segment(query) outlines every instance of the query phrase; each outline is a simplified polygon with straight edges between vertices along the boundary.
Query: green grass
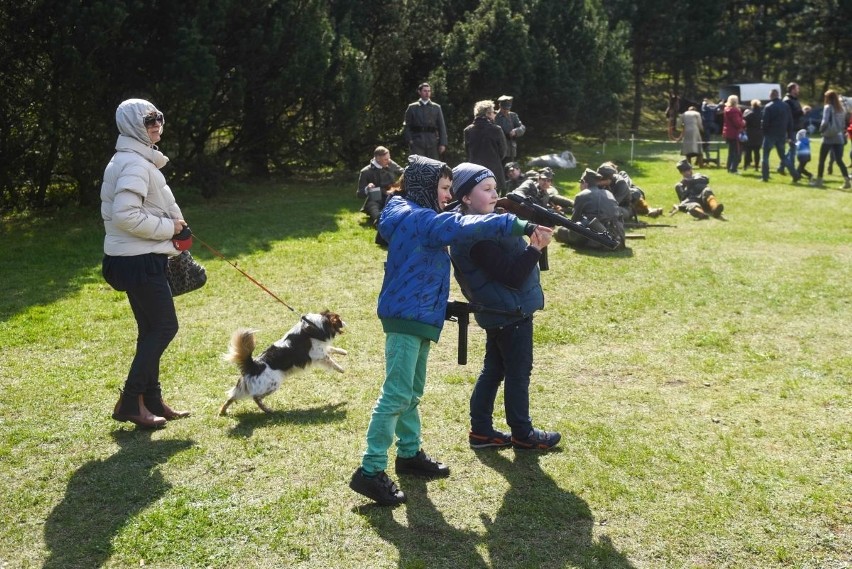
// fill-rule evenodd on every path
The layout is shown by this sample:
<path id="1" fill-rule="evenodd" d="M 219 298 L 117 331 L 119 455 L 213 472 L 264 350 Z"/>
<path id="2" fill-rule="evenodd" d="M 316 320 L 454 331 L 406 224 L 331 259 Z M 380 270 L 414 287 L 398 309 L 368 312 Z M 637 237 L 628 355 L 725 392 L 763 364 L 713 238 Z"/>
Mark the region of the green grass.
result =
<path id="1" fill-rule="evenodd" d="M 290 379 L 268 402 L 276 411 L 267 417 L 247 401 L 236 404 L 227 418 L 215 415 L 236 372 L 220 358 L 235 327 L 257 327 L 260 346 L 274 341 L 293 324 L 295 315 L 198 244 L 193 251 L 210 273 L 207 287 L 176 300 L 182 329 L 161 362 L 168 401 L 195 414 L 154 433 L 138 432 L 108 417 L 134 350 L 135 326 L 126 300 L 99 277 L 102 231 L 97 211 L 64 211 L 45 219 L 3 219 L 0 264 L 0 387 L 0 567 L 151 567 L 588 568 L 839 568 L 852 566 L 852 428 L 849 333 L 852 328 L 852 193 L 793 186 L 785 176 L 763 185 L 753 172 L 737 177 L 710 167 L 706 172 L 731 221 L 695 221 L 683 214 L 661 220 L 677 227 L 648 229 L 621 254 L 581 253 L 554 243 L 543 282 L 547 305 L 537 318 L 531 406 L 535 425 L 563 432 L 561 451 L 543 455 L 502 451 L 473 453 L 467 446 L 467 401 L 482 357 L 484 334 L 472 326 L 467 367 L 455 364 L 457 330 L 450 323 L 431 354 L 429 381 L 422 407 L 425 449 L 454 469 L 450 479 L 429 482 L 401 479 L 410 503 L 395 509 L 373 507 L 346 487 L 359 460 L 369 413 L 383 379 L 383 334 L 374 313 L 384 256 L 361 221 L 352 175 L 313 182 L 285 182 L 236 187 L 210 204 L 178 186 L 185 217 L 199 235 L 301 312 L 331 308 L 343 314 L 349 328 L 337 344 L 349 351 L 343 376 L 314 369 Z M 607 153 L 625 165 L 654 205 L 668 209 L 674 200 L 676 150 L 645 145 L 637 162 L 628 165 L 629 145 L 608 145 Z M 578 170 L 559 172 L 556 184 L 569 196 L 577 191 Z M 595 166 L 602 158 L 590 147 L 578 150 L 580 160 Z"/>

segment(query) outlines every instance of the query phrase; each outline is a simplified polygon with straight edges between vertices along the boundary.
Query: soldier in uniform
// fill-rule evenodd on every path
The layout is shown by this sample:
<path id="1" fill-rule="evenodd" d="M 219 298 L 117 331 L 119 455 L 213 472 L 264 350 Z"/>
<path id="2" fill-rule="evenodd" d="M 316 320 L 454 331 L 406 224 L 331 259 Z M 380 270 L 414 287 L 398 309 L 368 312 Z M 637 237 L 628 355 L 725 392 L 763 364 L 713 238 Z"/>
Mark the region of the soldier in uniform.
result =
<path id="1" fill-rule="evenodd" d="M 681 211 L 685 211 L 697 219 L 702 220 L 706 219 L 711 215 L 718 219 L 724 219 L 722 215 L 725 206 L 718 201 L 709 186 L 709 178 L 701 174 L 693 173 L 692 166 L 687 160 L 682 160 L 677 163 L 677 168 L 684 178 L 674 187 L 678 197 L 682 202 L 673 206 L 671 214 Z"/>
<path id="2" fill-rule="evenodd" d="M 371 226 L 375 227 L 388 196 L 388 192 L 392 185 L 398 181 L 404 169 L 393 161 L 387 147 L 379 146 L 374 150 L 374 156 L 370 163 L 360 171 L 356 196 L 365 200 L 361 210 L 369 216 Z"/>
<path id="3" fill-rule="evenodd" d="M 572 217 L 573 221 L 584 224 L 597 231 L 605 230 L 620 241 L 619 249 L 624 248 L 625 234 L 622 211 L 612 193 L 604 187 L 600 187 L 601 177 L 599 173 L 587 168 L 580 179 L 581 192 L 575 196 Z M 600 248 L 604 246 L 581 235 L 571 231 L 564 227 L 558 227 L 553 236 L 559 242 L 568 244 L 578 247 Z"/>
<path id="4" fill-rule="evenodd" d="M 646 215 L 653 218 L 658 217 L 663 213 L 662 208 L 652 208 L 646 203 L 644 191 L 635 186 L 627 173 L 619 170 L 613 162 L 605 162 L 596 170 L 601 177 L 600 185 L 611 191 L 622 211 L 623 218 L 627 220 L 634 219 L 639 215 Z"/>
<path id="5" fill-rule="evenodd" d="M 420 99 L 409 105 L 406 110 L 403 128 L 403 135 L 411 155 L 418 155 L 438 160 L 447 147 L 447 133 L 441 106 L 431 101 L 431 86 L 427 83 L 421 83 L 418 88 Z"/>
<path id="6" fill-rule="evenodd" d="M 531 199 L 535 203 L 542 206 L 551 208 L 559 212 L 570 213 L 573 208 L 573 202 L 569 199 L 560 195 L 556 189 L 552 187 L 553 175 L 553 171 L 549 168 L 545 168 L 538 172 L 536 177 L 528 179 L 524 182 L 516 189 L 512 193 Z"/>
<path id="7" fill-rule="evenodd" d="M 513 101 L 513 97 L 506 95 L 498 97 L 499 112 L 497 114 L 494 122 L 503 129 L 504 134 L 508 143 L 507 153 L 503 162 L 515 161 L 517 157 L 517 146 L 516 139 L 521 137 L 525 134 L 526 128 L 518 117 L 517 113 L 510 111 Z"/>
<path id="8" fill-rule="evenodd" d="M 528 178 L 527 174 L 521 173 L 520 165 L 516 162 L 510 162 L 505 165 L 506 181 L 506 191 L 511 192 L 521 186 Z"/>

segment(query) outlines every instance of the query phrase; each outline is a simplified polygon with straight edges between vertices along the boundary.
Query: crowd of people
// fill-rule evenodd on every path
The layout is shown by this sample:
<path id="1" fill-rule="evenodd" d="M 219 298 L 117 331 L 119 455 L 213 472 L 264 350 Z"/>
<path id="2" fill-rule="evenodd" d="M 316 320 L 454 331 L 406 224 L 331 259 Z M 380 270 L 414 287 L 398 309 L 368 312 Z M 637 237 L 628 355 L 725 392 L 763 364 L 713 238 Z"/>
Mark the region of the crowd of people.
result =
<path id="1" fill-rule="evenodd" d="M 821 119 L 818 123 L 813 122 L 811 106 L 799 102 L 800 86 L 792 81 L 787 86 L 783 100 L 778 89 L 772 89 L 768 94 L 768 102 L 764 105 L 760 99 L 751 100 L 743 111 L 738 96 L 730 95 L 724 103 L 713 104 L 706 98 L 702 104 L 700 113 L 693 106 L 682 115 L 683 138 L 681 152 L 689 163 L 696 157 L 698 166 L 702 166 L 702 157 L 696 154 L 696 136 L 701 135 L 705 160 L 709 159 L 711 135 L 719 133 L 715 119 L 721 108 L 723 116 L 721 134 L 728 148 L 726 168 L 729 173 L 738 174 L 741 162 L 745 170 L 752 168 L 760 171 L 762 181 L 769 182 L 771 170 L 770 161 L 773 150 L 778 158 L 777 174 L 789 174 L 795 184 L 805 177 L 813 187 L 824 187 L 823 176 L 828 159 L 829 172 L 835 164 L 844 179 L 841 189 L 852 189 L 852 181 L 843 159 L 844 148 L 847 137 L 852 137 L 852 125 L 849 121 L 851 109 L 846 108 L 839 94 L 834 89 L 824 92 Z M 816 177 L 806 168 L 811 156 L 810 137 L 813 133 L 822 136 Z M 700 115 L 700 122 L 694 115 Z"/>

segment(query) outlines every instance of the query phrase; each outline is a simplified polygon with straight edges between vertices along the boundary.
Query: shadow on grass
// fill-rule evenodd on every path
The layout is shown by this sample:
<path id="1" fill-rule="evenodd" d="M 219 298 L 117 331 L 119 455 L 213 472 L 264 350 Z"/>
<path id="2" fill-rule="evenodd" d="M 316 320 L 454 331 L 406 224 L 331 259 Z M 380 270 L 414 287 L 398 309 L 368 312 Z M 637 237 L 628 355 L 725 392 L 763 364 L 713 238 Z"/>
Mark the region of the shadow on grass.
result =
<path id="1" fill-rule="evenodd" d="M 247 438 L 252 436 L 255 429 L 282 424 L 290 424 L 311 425 L 345 421 L 346 414 L 344 408 L 346 403 L 340 402 L 304 409 L 296 409 L 264 413 L 258 409 L 243 411 L 232 416 L 238 422 L 228 431 L 228 436 Z M 246 400 L 239 403 L 254 406 L 253 400 Z"/>
<path id="2" fill-rule="evenodd" d="M 406 512 L 408 525 L 402 525 L 393 518 L 393 509 L 373 504 L 358 507 L 354 510 L 364 517 L 384 540 L 394 545 L 399 553 L 399 568 L 426 567 L 461 567 L 473 569 L 490 567 L 477 550 L 482 541 L 482 536 L 474 532 L 458 529 L 449 523 L 428 497 L 428 484 L 435 484 L 439 482 L 428 482 L 421 478 L 405 476 L 398 480 L 407 497 Z M 451 477 L 448 484 L 454 483 Z"/>
<path id="3" fill-rule="evenodd" d="M 140 430 L 126 431 L 120 430 L 113 433 L 113 437 L 120 446 L 118 452 L 104 460 L 94 460 L 84 465 L 73 474 L 67 486 L 64 498 L 51 512 L 44 527 L 45 542 L 50 552 L 43 569 L 55 569 L 73 567 L 100 567 L 110 558 L 113 538 L 134 516 L 164 495 L 171 487 L 157 469 L 157 465 L 165 463 L 175 454 L 193 446 L 192 440 L 173 440 L 155 441 L 150 438 L 151 432 Z"/>
<path id="4" fill-rule="evenodd" d="M 593 536 L 594 519 L 587 503 L 576 495 L 560 488 L 550 476 L 541 469 L 540 460 L 545 456 L 537 452 L 515 452 L 513 461 L 508 453 L 482 451 L 477 453 L 482 463 L 503 475 L 511 486 L 493 520 L 483 519 L 487 532 L 487 545 L 493 567 L 561 567 L 567 564 L 580 568 L 599 568 L 628 569 L 634 567 L 625 556 L 617 551 L 609 539 L 603 535 L 596 541 Z"/>
<path id="5" fill-rule="evenodd" d="M 480 533 L 459 529 L 450 524 L 429 499 L 427 482 L 415 477 L 403 477 L 399 484 L 409 499 L 406 505 L 407 525 L 402 525 L 394 519 L 392 509 L 372 504 L 355 508 L 356 512 L 365 517 L 382 538 L 395 546 L 399 553 L 399 567 L 490 567 L 504 569 L 535 567 L 560 567 L 633 569 L 631 562 L 616 549 L 606 536 L 595 539 L 593 535 L 594 518 L 586 502 L 574 494 L 561 489 L 550 476 L 542 470 L 539 461 L 543 455 L 535 452 L 510 454 L 489 450 L 476 452 L 482 463 L 504 476 L 510 486 L 493 520 L 480 513 L 486 532 L 484 538 Z M 478 551 L 484 543 L 488 550 L 488 561 Z M 450 478 L 448 484 L 461 483 Z"/>
<path id="6" fill-rule="evenodd" d="M 100 273 L 104 231 L 98 203 L 85 209 L 64 208 L 61 212 L 47 212 L 28 217 L 8 217 L 0 222 L 0 272 L 3 276 L 4 294 L 0 301 L 0 323 L 33 306 L 46 305 L 77 291 L 87 283 L 104 283 Z M 285 239 L 308 238 L 337 228 L 336 216 L 341 212 L 354 210 L 360 205 L 348 191 L 341 192 L 339 182 L 326 180 L 321 182 L 267 182 L 247 188 L 237 188 L 210 201 L 184 200 L 178 190 L 177 198 L 190 225 L 197 235 L 230 259 L 260 250 L 268 250 L 274 242 Z M 213 254 L 201 245 L 195 245 L 192 253 L 204 264 L 213 261 Z"/>

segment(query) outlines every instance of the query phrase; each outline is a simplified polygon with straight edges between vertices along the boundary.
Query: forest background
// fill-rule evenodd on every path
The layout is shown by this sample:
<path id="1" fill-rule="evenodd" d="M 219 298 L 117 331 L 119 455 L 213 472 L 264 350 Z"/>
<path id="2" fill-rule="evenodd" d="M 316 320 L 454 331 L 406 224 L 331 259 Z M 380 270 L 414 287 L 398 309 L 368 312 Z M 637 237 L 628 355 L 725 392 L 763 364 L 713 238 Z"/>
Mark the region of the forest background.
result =
<path id="1" fill-rule="evenodd" d="M 800 82 L 803 100 L 819 105 L 826 88 L 848 93 L 852 82 L 852 0 L 707 1 L 619 0 L 200 0 L 177 2 L 150 0 L 24 0 L 0 5 L 0 190 L 0 212 L 32 211 L 97 202 L 102 171 L 115 142 L 114 110 L 121 100 L 135 96 L 150 99 L 166 114 L 168 134 L 160 148 L 172 159 L 170 182 L 195 187 L 207 198 L 226 190 L 224 180 L 235 176 L 252 178 L 360 168 L 378 143 L 404 157 L 401 133 L 403 112 L 422 80 L 433 84 L 433 99 L 442 105 L 450 134 L 449 163 L 462 159 L 461 130 L 470 122 L 473 102 L 509 94 L 538 146 L 567 134 L 599 142 L 620 134 L 662 129 L 667 93 L 673 91 L 692 98 L 715 97 L 721 85 L 745 82 Z"/>

